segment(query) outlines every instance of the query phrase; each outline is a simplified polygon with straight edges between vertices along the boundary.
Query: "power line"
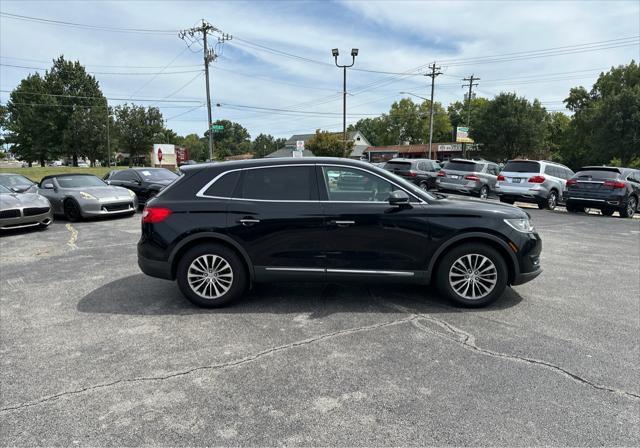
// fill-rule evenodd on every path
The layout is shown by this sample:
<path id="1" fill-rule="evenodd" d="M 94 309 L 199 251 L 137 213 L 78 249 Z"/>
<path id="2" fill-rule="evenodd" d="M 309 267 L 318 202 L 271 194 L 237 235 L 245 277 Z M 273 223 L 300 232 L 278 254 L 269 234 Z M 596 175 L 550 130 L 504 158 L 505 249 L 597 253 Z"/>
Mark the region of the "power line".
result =
<path id="1" fill-rule="evenodd" d="M 88 67 L 118 68 L 123 69 L 160 69 L 164 66 L 140 66 L 120 65 L 98 64 L 83 64 L 83 66 Z M 17 57 L 0 55 L 0 59 L 4 59 L 21 61 L 43 63 L 50 63 L 51 60 L 36 59 L 28 58 L 21 58 Z M 174 65 L 175 68 L 185 68 L 200 67 L 200 64 L 192 64 L 188 65 Z"/>
<path id="2" fill-rule="evenodd" d="M 174 62 L 188 49 L 184 48 L 168 63 L 157 73 L 153 75 L 153 77 L 148 80 L 141 86 L 130 95 L 133 96 L 141 91 L 148 85 L 152 82 L 160 75 Z"/>
<path id="3" fill-rule="evenodd" d="M 36 95 L 71 98 L 90 99 L 99 99 L 103 100 L 105 96 L 85 96 L 62 94 L 55 94 L 36 92 L 13 91 L 4 89 L 0 89 L 0 92 L 7 93 L 12 93 L 22 95 Z M 152 102 L 177 103 L 201 103 L 203 100 L 173 100 L 163 99 L 141 98 L 115 97 L 105 97 L 109 100 L 120 101 L 129 101 Z"/>
<path id="4" fill-rule="evenodd" d="M 173 96 L 183 90 L 191 84 L 202 75 L 203 71 L 199 71 L 194 77 L 182 86 L 163 98 L 169 98 Z"/>
<path id="5" fill-rule="evenodd" d="M 10 19 L 34 22 L 51 25 L 66 26 L 66 27 L 105 31 L 110 32 L 133 33 L 175 35 L 179 30 L 141 29 L 139 28 L 128 28 L 110 27 L 95 25 L 91 25 L 71 22 L 49 19 L 27 16 L 3 12 L 0 12 L 0 17 Z"/>
<path id="6" fill-rule="evenodd" d="M 156 75 L 168 75 L 200 72 L 203 70 L 182 70 L 184 71 L 160 72 L 151 73 L 147 72 L 87 72 L 93 75 L 117 75 L 134 76 L 139 75 L 143 76 Z M 38 67 L 9 64 L 0 63 L 0 66 L 7 67 L 17 68 L 40 71 L 46 71 L 50 69 L 48 68 Z"/>

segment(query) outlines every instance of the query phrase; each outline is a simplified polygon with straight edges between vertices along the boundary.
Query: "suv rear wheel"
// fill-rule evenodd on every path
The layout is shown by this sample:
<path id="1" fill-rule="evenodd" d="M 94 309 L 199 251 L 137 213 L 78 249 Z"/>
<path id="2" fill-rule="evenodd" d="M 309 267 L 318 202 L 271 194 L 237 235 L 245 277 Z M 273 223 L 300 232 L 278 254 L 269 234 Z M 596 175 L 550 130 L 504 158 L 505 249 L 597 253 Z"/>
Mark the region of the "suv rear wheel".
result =
<path id="1" fill-rule="evenodd" d="M 538 208 L 543 209 L 553 210 L 556 208 L 558 201 L 558 195 L 556 191 L 552 190 L 549 194 L 548 198 L 543 202 L 538 203 Z"/>
<path id="2" fill-rule="evenodd" d="M 489 195 L 489 187 L 485 185 L 480 188 L 478 195 L 481 199 L 487 199 Z"/>
<path id="3" fill-rule="evenodd" d="M 454 248 L 443 257 L 439 265 L 437 273 L 437 281 L 439 289 L 443 295 L 458 304 L 469 307 L 478 307 L 486 305 L 494 301 L 501 296 L 507 286 L 508 270 L 505 260 L 496 250 L 484 244 L 478 243 L 469 243 Z"/>
<path id="4" fill-rule="evenodd" d="M 187 299 L 198 306 L 210 308 L 222 306 L 240 297 L 246 288 L 247 284 L 247 275 L 243 263 L 234 251 L 222 245 L 211 243 L 207 243 L 193 248 L 187 251 L 178 262 L 177 271 L 177 282 L 180 289 Z"/>
<path id="5" fill-rule="evenodd" d="M 637 206 L 637 200 L 635 196 L 630 196 L 627 201 L 626 206 L 624 204 L 619 210 L 620 216 L 624 218 L 632 218 L 636 210 Z"/>

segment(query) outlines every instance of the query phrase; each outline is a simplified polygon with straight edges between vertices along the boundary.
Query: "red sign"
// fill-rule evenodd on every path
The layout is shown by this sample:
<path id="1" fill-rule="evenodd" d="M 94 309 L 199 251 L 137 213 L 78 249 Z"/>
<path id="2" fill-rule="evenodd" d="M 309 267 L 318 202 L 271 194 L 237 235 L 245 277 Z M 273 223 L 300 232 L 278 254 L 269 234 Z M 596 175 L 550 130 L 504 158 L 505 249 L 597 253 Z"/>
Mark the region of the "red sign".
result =
<path id="1" fill-rule="evenodd" d="M 158 148 L 158 153 L 157 155 L 159 162 L 162 162 L 163 155 L 161 150 L 162 149 Z"/>
<path id="2" fill-rule="evenodd" d="M 189 153 L 187 148 L 178 147 L 177 146 L 175 150 L 176 154 L 176 160 L 178 164 L 178 165 L 182 164 L 188 161 L 189 157 Z"/>

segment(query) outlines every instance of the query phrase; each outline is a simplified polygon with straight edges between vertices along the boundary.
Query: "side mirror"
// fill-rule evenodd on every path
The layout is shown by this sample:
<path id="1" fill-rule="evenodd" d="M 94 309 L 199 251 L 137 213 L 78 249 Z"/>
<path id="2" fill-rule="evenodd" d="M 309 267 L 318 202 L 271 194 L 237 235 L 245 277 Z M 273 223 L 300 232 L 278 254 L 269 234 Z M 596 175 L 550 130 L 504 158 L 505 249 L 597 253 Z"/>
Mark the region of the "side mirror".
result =
<path id="1" fill-rule="evenodd" d="M 54 187 L 53 183 L 49 182 L 45 182 L 42 186 L 43 189 L 54 189 Z"/>
<path id="2" fill-rule="evenodd" d="M 395 190 L 390 193 L 388 200 L 389 204 L 394 206 L 405 205 L 409 204 L 410 200 L 409 196 L 405 191 L 401 190 Z"/>

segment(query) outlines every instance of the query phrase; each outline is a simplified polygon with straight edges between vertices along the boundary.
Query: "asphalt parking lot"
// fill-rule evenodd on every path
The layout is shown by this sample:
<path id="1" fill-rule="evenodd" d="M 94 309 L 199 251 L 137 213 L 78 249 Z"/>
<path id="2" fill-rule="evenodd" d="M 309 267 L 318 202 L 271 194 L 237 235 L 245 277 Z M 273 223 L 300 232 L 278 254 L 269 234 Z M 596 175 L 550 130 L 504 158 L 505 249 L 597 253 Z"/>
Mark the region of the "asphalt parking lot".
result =
<path id="1" fill-rule="evenodd" d="M 59 219 L 47 231 L 18 233 L 0 238 L 1 445 L 451 445 L 640 445 L 640 220 L 528 209 L 543 240 L 542 262 L 545 271 L 537 280 L 509 290 L 499 302 L 485 309 L 471 310 L 452 307 L 427 287 L 383 285 L 277 284 L 258 286 L 232 307 L 208 311 L 190 306 L 173 283 L 143 276 L 136 265 L 139 217 L 70 224 Z"/>

